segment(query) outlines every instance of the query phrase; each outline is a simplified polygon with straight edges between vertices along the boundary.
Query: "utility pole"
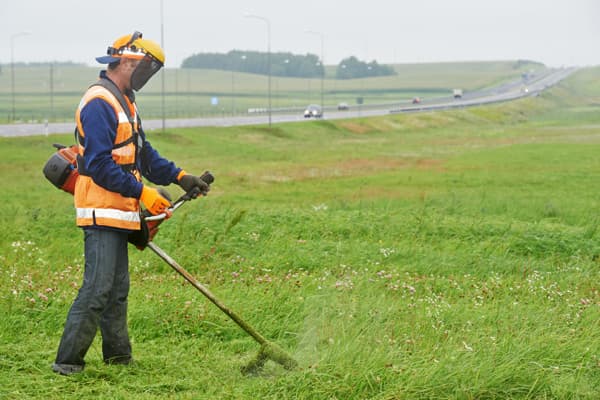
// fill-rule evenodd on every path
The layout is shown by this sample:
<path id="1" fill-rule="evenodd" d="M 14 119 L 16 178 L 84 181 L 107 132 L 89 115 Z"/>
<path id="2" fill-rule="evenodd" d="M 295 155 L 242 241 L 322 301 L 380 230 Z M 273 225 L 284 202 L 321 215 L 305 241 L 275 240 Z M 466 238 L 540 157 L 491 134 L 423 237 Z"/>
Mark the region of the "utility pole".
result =
<path id="1" fill-rule="evenodd" d="M 15 77 L 14 46 L 14 42 L 17 37 L 26 36 L 32 33 L 28 31 L 23 31 L 18 33 L 11 35 L 10 39 L 11 55 L 11 101 L 12 105 L 11 122 L 15 121 L 16 108 L 15 103 Z"/>
<path id="2" fill-rule="evenodd" d="M 54 62 L 50 62 L 50 82 L 49 86 L 50 92 L 50 118 L 49 116 L 50 121 L 54 121 Z"/>
<path id="3" fill-rule="evenodd" d="M 306 31 L 306 33 L 316 35 L 320 37 L 321 47 L 321 65 L 322 69 L 321 74 L 321 85 L 320 92 L 321 104 L 321 108 L 324 115 L 325 104 L 324 103 L 324 80 L 325 74 L 324 51 L 324 34 L 320 32 L 312 31 Z"/>
<path id="4" fill-rule="evenodd" d="M 161 74 L 161 100 L 162 122 L 162 131 L 164 134 L 166 130 L 165 101 L 165 81 L 166 67 L 163 67 Z M 161 46 L 164 52 L 165 47 L 164 42 L 164 4 L 163 0 L 160 1 L 161 37 Z"/>
<path id="5" fill-rule="evenodd" d="M 271 129 L 272 121 L 272 117 L 271 112 L 272 114 L 271 97 L 271 26 L 270 22 L 267 18 L 255 15 L 246 15 L 247 18 L 253 18 L 261 20 L 266 23 L 267 27 L 267 53 L 268 75 L 268 115 L 269 129 Z"/>

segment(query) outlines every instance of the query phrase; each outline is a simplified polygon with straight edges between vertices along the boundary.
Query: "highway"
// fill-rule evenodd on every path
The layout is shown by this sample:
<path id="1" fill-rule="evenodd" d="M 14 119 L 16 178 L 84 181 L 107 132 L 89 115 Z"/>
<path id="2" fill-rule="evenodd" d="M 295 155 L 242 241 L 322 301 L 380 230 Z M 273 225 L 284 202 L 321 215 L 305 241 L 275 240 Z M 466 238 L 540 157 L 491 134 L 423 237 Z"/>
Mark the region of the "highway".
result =
<path id="1" fill-rule="evenodd" d="M 536 96 L 543 91 L 551 87 L 575 72 L 577 68 L 563 68 L 559 69 L 549 69 L 540 74 L 527 79 L 520 78 L 498 86 L 479 91 L 465 92 L 460 100 L 449 97 L 424 99 L 418 104 L 413 104 L 409 101 L 395 103 L 375 104 L 351 106 L 349 110 L 339 111 L 334 108 L 325 108 L 323 119 L 338 119 L 377 116 L 410 112 L 424 112 L 489 104 L 513 100 L 529 96 Z M 175 128 L 208 126 L 221 127 L 243 125 L 256 125 L 268 123 L 268 116 L 266 112 L 253 115 L 210 118 L 166 119 L 165 124 L 166 128 Z M 58 133 L 68 133 L 74 131 L 74 122 L 69 123 L 32 123 L 0 125 L 0 137 L 8 137 L 44 135 Z M 303 110 L 289 111 L 291 110 L 274 111 L 271 116 L 272 124 L 303 121 L 308 122 L 314 119 L 303 118 Z M 161 129 L 163 124 L 162 120 L 143 120 L 144 130 Z"/>

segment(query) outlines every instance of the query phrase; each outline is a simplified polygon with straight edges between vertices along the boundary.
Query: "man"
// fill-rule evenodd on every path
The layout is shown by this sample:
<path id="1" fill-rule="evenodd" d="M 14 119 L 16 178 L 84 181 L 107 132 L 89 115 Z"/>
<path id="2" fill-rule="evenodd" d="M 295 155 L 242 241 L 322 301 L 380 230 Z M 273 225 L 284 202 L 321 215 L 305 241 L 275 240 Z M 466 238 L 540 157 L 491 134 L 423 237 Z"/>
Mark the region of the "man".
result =
<path id="1" fill-rule="evenodd" d="M 55 362 L 51 367 L 55 372 L 65 375 L 81 372 L 85 365 L 84 359 L 99 326 L 102 337 L 103 361 L 108 364 L 128 364 L 132 362 L 131 347 L 127 326 L 127 303 L 129 287 L 128 256 L 128 237 L 131 232 L 140 230 L 140 201 L 152 215 L 167 212 L 171 204 L 158 190 L 142 183 L 141 176 L 158 185 L 179 184 L 187 193 L 194 189 L 206 196 L 210 186 L 199 177 L 188 174 L 172 162 L 161 157 L 146 139 L 138 116 L 133 91 L 139 91 L 145 84 L 164 64 L 164 52 L 157 43 L 142 38 L 142 33 L 137 32 L 118 38 L 104 56 L 96 59 L 100 64 L 108 64 L 108 69 L 100 73 L 100 80 L 85 93 L 76 112 L 77 134 L 79 145 L 78 170 L 80 175 L 75 188 L 75 204 L 78 224 L 84 231 L 85 268 L 83 283 L 69 312 Z"/>

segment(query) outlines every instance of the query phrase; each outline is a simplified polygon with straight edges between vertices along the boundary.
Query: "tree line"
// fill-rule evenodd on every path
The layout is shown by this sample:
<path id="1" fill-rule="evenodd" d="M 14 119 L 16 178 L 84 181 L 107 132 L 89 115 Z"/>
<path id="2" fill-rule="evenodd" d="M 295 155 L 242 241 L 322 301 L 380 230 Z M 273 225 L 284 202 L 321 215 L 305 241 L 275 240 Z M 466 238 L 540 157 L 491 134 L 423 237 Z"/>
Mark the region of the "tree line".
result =
<path id="1" fill-rule="evenodd" d="M 288 52 L 277 52 L 269 54 L 265 52 L 232 50 L 227 53 L 198 53 L 184 59 L 181 66 L 185 68 L 214 69 L 268 75 L 269 71 L 269 56 L 270 58 L 270 74 L 274 76 L 288 77 L 315 78 L 323 76 L 325 69 L 318 56 L 314 54 L 298 55 Z M 335 73 L 335 79 L 348 79 L 379 76 L 396 75 L 395 71 L 391 66 L 381 65 L 374 61 L 367 63 L 352 56 L 341 61 L 337 66 Z"/>
<path id="2" fill-rule="evenodd" d="M 242 72 L 267 75 L 269 72 L 269 54 L 255 51 L 245 51 L 233 50 L 226 53 L 203 53 L 195 54 L 183 60 L 182 64 L 182 68 L 195 68 L 212 69 Z M 313 54 L 300 55 L 296 55 L 286 52 L 270 53 L 271 75 L 287 77 L 304 77 L 309 78 L 322 76 L 324 68 L 320 61 L 318 56 Z"/>
<path id="3" fill-rule="evenodd" d="M 336 72 L 336 79 L 348 79 L 370 77 L 383 76 L 396 75 L 396 71 L 391 66 L 378 64 L 375 60 L 368 63 L 360 60 L 353 56 L 344 59 L 337 65 Z"/>

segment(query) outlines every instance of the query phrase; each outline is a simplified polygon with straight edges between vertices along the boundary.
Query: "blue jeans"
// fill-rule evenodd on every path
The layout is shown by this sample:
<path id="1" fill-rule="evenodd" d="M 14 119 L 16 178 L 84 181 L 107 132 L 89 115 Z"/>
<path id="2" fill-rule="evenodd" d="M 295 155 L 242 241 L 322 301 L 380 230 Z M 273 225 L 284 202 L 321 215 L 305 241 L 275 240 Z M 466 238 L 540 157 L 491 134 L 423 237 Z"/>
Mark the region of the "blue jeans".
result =
<path id="1" fill-rule="evenodd" d="M 84 230 L 85 242 L 85 267 L 83 283 L 74 301 L 68 314 L 55 363 L 70 365 L 85 365 L 84 358 L 100 326 L 103 356 L 105 362 L 128 363 L 131 359 L 131 347 L 127 326 L 127 303 L 129 288 L 128 253 L 127 232 L 87 228 Z"/>

